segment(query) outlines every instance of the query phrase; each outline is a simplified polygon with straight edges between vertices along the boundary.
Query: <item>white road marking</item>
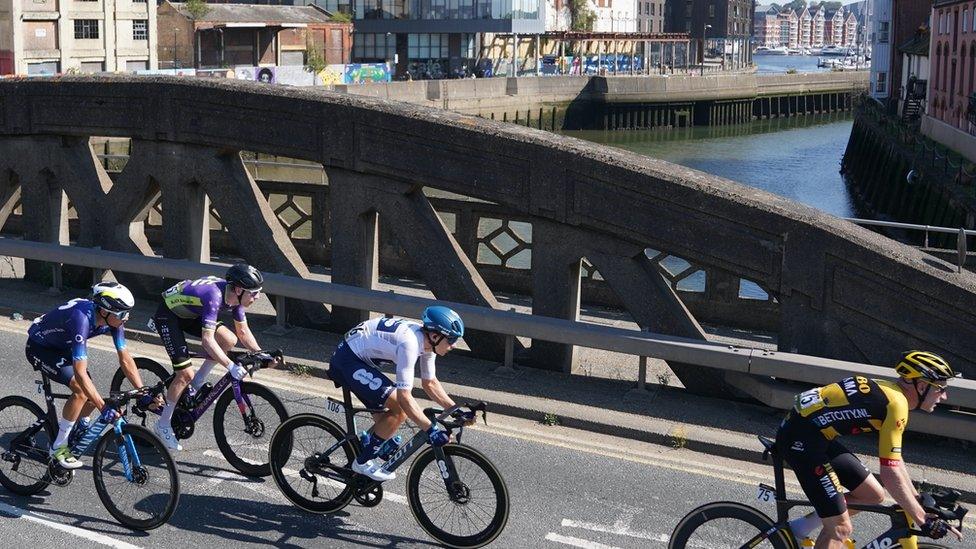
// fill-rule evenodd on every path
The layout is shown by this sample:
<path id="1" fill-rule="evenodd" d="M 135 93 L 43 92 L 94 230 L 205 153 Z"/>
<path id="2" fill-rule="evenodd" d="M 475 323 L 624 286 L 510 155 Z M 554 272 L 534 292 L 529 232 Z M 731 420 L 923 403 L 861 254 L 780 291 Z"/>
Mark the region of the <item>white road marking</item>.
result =
<path id="1" fill-rule="evenodd" d="M 548 533 L 545 538 L 546 540 L 585 549 L 620 549 L 620 548 L 599 543 L 579 538 L 564 536 L 554 533 Z"/>
<path id="2" fill-rule="evenodd" d="M 606 533 L 668 543 L 670 535 L 661 534 L 657 534 L 649 532 L 633 531 L 629 527 L 618 524 L 610 526 L 586 522 L 567 519 L 563 519 L 561 524 L 564 527 L 584 529 L 597 532 Z"/>
<path id="3" fill-rule="evenodd" d="M 215 485 L 227 480 L 237 481 L 237 483 L 249 489 L 263 492 L 267 490 L 263 488 L 259 488 L 255 483 L 246 481 L 241 475 L 228 471 L 218 471 L 215 476 L 208 479 L 209 482 Z M 405 496 L 384 490 L 383 499 L 399 504 L 407 506 L 409 502 Z M 218 458 L 224 460 L 224 456 L 219 451 L 211 450 L 205 450 L 203 454 L 208 457 Z M 327 478 L 324 482 L 338 488 L 342 488 L 343 484 Z M 298 472 L 286 468 L 283 472 L 288 475 L 293 475 Z M 286 499 L 282 495 L 275 490 L 274 495 L 277 499 L 282 500 Z"/>
<path id="4" fill-rule="evenodd" d="M 0 512 L 38 524 L 104 545 L 118 549 L 143 549 L 138 546 L 134 545 L 97 533 L 80 528 L 52 521 L 37 513 L 19 508 L 5 503 L 0 502 Z"/>

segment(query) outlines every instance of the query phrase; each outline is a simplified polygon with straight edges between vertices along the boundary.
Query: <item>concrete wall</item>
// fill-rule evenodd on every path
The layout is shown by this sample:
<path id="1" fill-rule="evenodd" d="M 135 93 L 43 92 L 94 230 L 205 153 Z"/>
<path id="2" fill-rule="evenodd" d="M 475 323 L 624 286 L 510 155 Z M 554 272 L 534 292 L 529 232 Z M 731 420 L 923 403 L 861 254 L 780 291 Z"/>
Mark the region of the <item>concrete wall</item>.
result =
<path id="1" fill-rule="evenodd" d="M 866 89 L 868 77 L 865 71 L 779 75 L 734 74 L 701 76 L 693 75 L 674 75 L 667 77 L 531 77 L 420 81 L 336 86 L 335 90 L 342 93 L 386 99 L 486 116 L 513 108 L 528 109 L 546 105 L 576 101 L 593 101 L 609 103 L 650 103 L 753 98 L 764 96 L 822 93 Z"/>
<path id="2" fill-rule="evenodd" d="M 925 135 L 934 140 L 965 156 L 970 162 L 976 162 L 976 136 L 971 135 L 928 115 L 924 115 L 921 120 L 921 132 Z"/>

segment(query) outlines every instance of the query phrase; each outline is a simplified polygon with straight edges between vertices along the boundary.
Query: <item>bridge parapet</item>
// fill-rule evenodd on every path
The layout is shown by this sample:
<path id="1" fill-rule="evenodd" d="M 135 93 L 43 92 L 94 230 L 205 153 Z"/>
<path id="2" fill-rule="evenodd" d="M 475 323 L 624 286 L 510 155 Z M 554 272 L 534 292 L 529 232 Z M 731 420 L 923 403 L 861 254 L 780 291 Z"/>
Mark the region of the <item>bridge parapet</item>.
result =
<path id="1" fill-rule="evenodd" d="M 704 339 L 700 325 L 643 251 L 650 247 L 760 284 L 781 303 L 780 346 L 787 351 L 887 365 L 905 348 L 922 347 L 943 353 L 966 374 L 974 375 L 976 279 L 920 252 L 791 201 L 687 168 L 577 140 L 453 113 L 375 99 L 233 82 L 171 79 L 72 77 L 0 82 L 0 223 L 21 193 L 28 240 L 67 243 L 67 198 L 79 211 L 77 243 L 126 252 L 152 253 L 143 227 L 158 193 L 162 193 L 163 256 L 207 260 L 210 246 L 205 221 L 211 200 L 245 257 L 263 269 L 301 276 L 308 271 L 261 191 L 244 167 L 238 151 L 251 150 L 322 163 L 329 177 L 333 281 L 369 288 L 376 284 L 380 224 L 388 226 L 408 255 L 413 268 L 439 299 L 496 307 L 494 294 L 422 190 L 427 187 L 484 200 L 528 220 L 533 227 L 531 271 L 534 314 L 576 320 L 579 312 L 580 275 L 584 257 L 595 266 L 635 320 L 655 332 Z M 97 161 L 86 138 L 93 135 L 133 137 L 133 156 L 113 185 Z M 535 364 L 572 371 L 577 361 L 572 345 L 532 342 Z M 725 376 L 673 363 L 676 374 L 695 388 L 721 392 Z M 491 334 L 474 334 L 469 341 L 475 350 L 498 356 L 505 343 Z M 331 311 L 337 327 L 363 317 L 362 310 Z M 308 317 L 324 311 L 301 309 Z"/>

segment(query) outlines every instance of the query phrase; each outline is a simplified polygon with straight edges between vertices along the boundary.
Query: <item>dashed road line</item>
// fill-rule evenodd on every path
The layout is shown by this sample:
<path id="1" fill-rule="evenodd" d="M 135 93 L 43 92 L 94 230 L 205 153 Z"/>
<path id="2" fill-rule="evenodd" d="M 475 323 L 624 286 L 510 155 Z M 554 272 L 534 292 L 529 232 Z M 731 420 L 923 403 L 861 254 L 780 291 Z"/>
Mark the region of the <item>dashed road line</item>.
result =
<path id="1" fill-rule="evenodd" d="M 56 522 L 49 519 L 40 514 L 4 503 L 0 502 L 0 513 L 8 515 L 14 518 L 19 518 L 53 529 L 57 530 L 103 545 L 117 549 L 142 549 L 141 547 L 94 532 L 80 528 Z"/>
<path id="2" fill-rule="evenodd" d="M 551 532 L 546 535 L 545 539 L 549 541 L 584 549 L 620 549 L 619 547 L 607 545 L 592 541 L 568 536 L 564 536 Z"/>
<path id="3" fill-rule="evenodd" d="M 669 535 L 646 532 L 635 531 L 631 530 L 627 527 L 618 525 L 609 526 L 581 521 L 577 521 L 568 519 L 563 519 L 561 525 L 565 527 L 583 529 L 598 532 L 662 542 L 667 542 L 671 539 Z"/>

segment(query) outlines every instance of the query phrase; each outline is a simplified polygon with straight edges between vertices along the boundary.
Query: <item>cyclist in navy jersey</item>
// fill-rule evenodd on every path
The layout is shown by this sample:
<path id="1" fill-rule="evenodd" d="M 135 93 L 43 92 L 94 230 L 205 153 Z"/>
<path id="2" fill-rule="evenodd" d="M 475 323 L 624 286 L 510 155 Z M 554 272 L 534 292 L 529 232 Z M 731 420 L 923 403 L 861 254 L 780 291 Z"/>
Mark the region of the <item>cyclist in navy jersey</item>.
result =
<path id="1" fill-rule="evenodd" d="M 134 304 L 134 298 L 128 289 L 116 282 L 103 282 L 94 286 L 89 299 L 74 299 L 37 318 L 29 328 L 25 353 L 32 366 L 56 382 L 68 386 L 72 392 L 63 409 L 58 434 L 51 446 L 51 457 L 66 469 L 77 469 L 83 465 L 68 449 L 68 437 L 79 417 L 86 419 L 95 408 L 101 410 L 106 421 L 111 421 L 116 409 L 114 401 L 104 399 L 98 394 L 88 371 L 87 340 L 98 335 L 111 334 L 122 370 L 135 388 L 143 387 L 140 376 L 126 345 L 123 326 Z"/>

